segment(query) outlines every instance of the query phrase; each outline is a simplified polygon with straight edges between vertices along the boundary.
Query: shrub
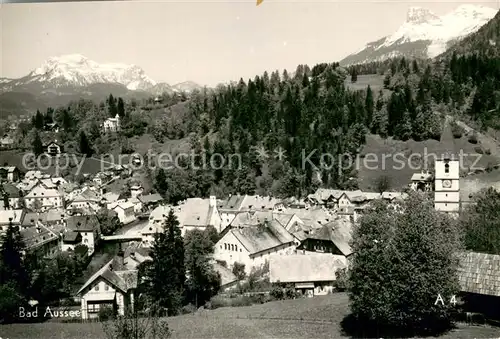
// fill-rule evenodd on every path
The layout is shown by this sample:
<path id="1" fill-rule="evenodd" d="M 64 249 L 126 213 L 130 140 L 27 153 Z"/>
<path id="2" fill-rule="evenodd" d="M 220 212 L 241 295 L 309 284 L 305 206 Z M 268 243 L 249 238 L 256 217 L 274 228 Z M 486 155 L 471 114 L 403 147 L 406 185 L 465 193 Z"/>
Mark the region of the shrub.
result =
<path id="1" fill-rule="evenodd" d="M 104 307 L 100 308 L 98 315 L 99 320 L 102 321 L 107 321 L 115 318 L 116 313 L 115 312 L 113 308 L 108 306 L 109 307 Z"/>
<path id="2" fill-rule="evenodd" d="M 473 134 L 469 136 L 468 141 L 469 143 L 476 144 L 478 143 L 478 139 L 476 133 L 473 133 Z"/>
<path id="3" fill-rule="evenodd" d="M 291 288 L 286 288 L 284 294 L 286 299 L 294 299 L 296 298 L 296 294 L 295 289 Z"/>
<path id="4" fill-rule="evenodd" d="M 181 308 L 181 314 L 190 314 L 196 312 L 197 309 L 196 308 L 193 304 L 189 303 Z M 206 307 L 206 308 L 210 308 L 208 304 Z"/>
<path id="5" fill-rule="evenodd" d="M 488 148 L 487 147 L 484 151 L 485 154 L 487 155 L 491 155 L 491 150 Z"/>
<path id="6" fill-rule="evenodd" d="M 274 286 L 270 292 L 270 296 L 276 300 L 280 300 L 284 299 L 284 293 L 283 288 L 282 288 L 279 286 Z"/>
<path id="7" fill-rule="evenodd" d="M 343 269 L 340 269 L 335 272 L 336 278 L 334 282 L 334 286 L 337 291 L 345 291 L 348 287 L 348 276 L 347 269 L 345 268 L 341 268 Z"/>
<path id="8" fill-rule="evenodd" d="M 475 152 L 479 154 L 484 154 L 484 152 L 482 148 L 483 147 L 477 146 L 475 146 L 474 149 Z"/>
<path id="9" fill-rule="evenodd" d="M 452 133 L 454 138 L 458 139 L 462 137 L 465 132 L 466 131 L 455 122 L 452 122 L 451 125 Z"/>

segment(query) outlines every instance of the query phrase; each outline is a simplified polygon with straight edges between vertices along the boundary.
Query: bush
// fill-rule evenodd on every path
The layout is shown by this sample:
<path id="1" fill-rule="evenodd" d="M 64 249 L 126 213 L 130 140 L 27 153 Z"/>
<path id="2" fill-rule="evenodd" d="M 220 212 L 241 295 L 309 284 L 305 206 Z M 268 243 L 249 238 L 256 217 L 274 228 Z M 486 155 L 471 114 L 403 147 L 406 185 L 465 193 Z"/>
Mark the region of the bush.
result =
<path id="1" fill-rule="evenodd" d="M 482 148 L 483 147 L 477 146 L 475 146 L 474 149 L 475 152 L 479 154 L 484 154 L 484 152 Z"/>
<path id="2" fill-rule="evenodd" d="M 348 287 L 348 276 L 347 269 L 345 268 L 341 268 L 343 269 L 340 269 L 335 272 L 336 278 L 334 282 L 334 286 L 337 291 L 345 291 Z"/>
<path id="3" fill-rule="evenodd" d="M 468 141 L 468 142 L 472 144 L 476 144 L 478 143 L 478 139 L 476 133 L 473 133 L 473 134 L 469 136 Z"/>
<path id="4" fill-rule="evenodd" d="M 189 304 L 182 307 L 180 313 L 183 314 L 188 314 L 195 313 L 197 310 L 195 306 L 193 304 L 189 303 Z M 207 306 L 205 307 L 209 309 L 211 307 L 209 307 Z"/>
<path id="5" fill-rule="evenodd" d="M 491 155 L 491 150 L 488 148 L 487 147 L 484 151 L 484 154 L 489 155 Z"/>
<path id="6" fill-rule="evenodd" d="M 279 286 L 274 286 L 270 292 L 270 296 L 276 300 L 280 300 L 284 299 L 284 293 L 283 288 L 282 288 Z"/>
<path id="7" fill-rule="evenodd" d="M 108 306 L 109 307 L 103 307 L 99 310 L 98 317 L 100 321 L 107 321 L 115 318 L 116 314 L 113 308 Z"/>
<path id="8" fill-rule="evenodd" d="M 451 125 L 452 133 L 454 138 L 458 139 L 462 137 L 465 132 L 466 131 L 455 122 L 452 122 Z"/>

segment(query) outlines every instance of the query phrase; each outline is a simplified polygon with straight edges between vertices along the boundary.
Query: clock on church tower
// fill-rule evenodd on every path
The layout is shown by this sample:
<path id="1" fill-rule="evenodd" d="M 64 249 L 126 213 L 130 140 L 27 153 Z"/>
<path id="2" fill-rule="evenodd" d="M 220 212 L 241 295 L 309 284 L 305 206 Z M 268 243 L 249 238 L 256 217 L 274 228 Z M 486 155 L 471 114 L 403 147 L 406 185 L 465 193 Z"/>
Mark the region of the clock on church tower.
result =
<path id="1" fill-rule="evenodd" d="M 459 160 L 446 156 L 435 162 L 435 184 L 434 201 L 435 209 L 439 211 L 454 213 L 459 213 L 460 209 L 460 191 L 459 187 L 460 179 L 460 169 Z"/>

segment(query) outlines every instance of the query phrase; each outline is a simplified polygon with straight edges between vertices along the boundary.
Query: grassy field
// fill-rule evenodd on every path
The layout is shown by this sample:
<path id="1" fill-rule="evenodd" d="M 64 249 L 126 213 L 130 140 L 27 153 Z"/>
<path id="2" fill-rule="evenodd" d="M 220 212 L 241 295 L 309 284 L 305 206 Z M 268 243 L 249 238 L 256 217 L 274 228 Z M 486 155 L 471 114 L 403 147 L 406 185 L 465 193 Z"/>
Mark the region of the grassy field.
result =
<path id="1" fill-rule="evenodd" d="M 369 84 L 375 96 L 377 96 L 381 88 L 386 96 L 391 91 L 385 90 L 383 84 L 384 76 L 376 74 L 372 74 L 368 75 L 358 75 L 357 81 L 354 83 L 351 82 L 351 78 L 352 77 L 348 76 L 345 81 L 345 86 L 352 90 L 365 90 Z"/>
<path id="2" fill-rule="evenodd" d="M 336 294 L 328 296 L 294 300 L 280 301 L 246 307 L 232 308 L 223 308 L 211 311 L 202 311 L 192 314 L 169 318 L 168 323 L 173 332 L 173 339 L 226 338 L 294 338 L 348 338 L 341 330 L 340 323 L 348 312 L 348 300 L 346 294 Z M 1 338 L 18 339 L 43 338 L 64 339 L 105 338 L 101 325 L 97 323 L 77 324 L 51 323 L 47 322 L 42 324 L 24 324 L 4 325 L 0 327 Z M 500 329 L 483 326 L 458 326 L 458 328 L 439 337 L 444 339 L 487 338 L 496 338 L 500 336 Z"/>
<path id="3" fill-rule="evenodd" d="M 370 190 L 375 189 L 374 181 L 381 175 L 387 175 L 391 180 L 391 186 L 395 189 L 399 189 L 409 183 L 413 173 L 419 172 L 423 165 L 423 160 L 418 160 L 419 154 L 422 159 L 427 153 L 429 161 L 430 170 L 433 170 L 432 160 L 432 154 L 440 154 L 444 151 L 443 146 L 439 141 L 433 140 L 428 140 L 420 142 L 409 140 L 405 142 L 391 139 L 383 139 L 375 135 L 369 135 L 359 158 L 359 172 L 358 174 L 360 189 L 365 190 Z M 459 153 L 461 149 L 466 156 L 463 157 L 463 171 L 467 172 L 473 166 L 476 168 L 485 168 L 491 164 L 500 164 L 500 157 L 496 156 L 478 153 L 478 148 L 482 146 L 469 143 L 467 137 L 463 136 L 462 138 L 454 140 L 455 151 Z M 489 178 L 484 176 L 486 184 L 490 183 Z M 477 158 L 480 161 L 474 164 Z M 478 176 L 478 181 L 482 178 Z M 368 157 L 367 154 L 373 154 Z M 409 159 L 412 154 L 414 155 Z M 375 160 L 371 161 L 370 158 Z"/>

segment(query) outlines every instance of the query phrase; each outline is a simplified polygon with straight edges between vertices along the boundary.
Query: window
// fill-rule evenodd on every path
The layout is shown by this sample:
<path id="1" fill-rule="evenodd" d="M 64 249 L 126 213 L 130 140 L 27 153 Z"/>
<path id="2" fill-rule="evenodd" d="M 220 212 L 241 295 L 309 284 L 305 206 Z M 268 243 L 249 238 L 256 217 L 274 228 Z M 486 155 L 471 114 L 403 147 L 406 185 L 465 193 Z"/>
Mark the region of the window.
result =
<path id="1" fill-rule="evenodd" d="M 449 173 L 449 165 L 447 162 L 445 165 L 445 173 Z"/>
<path id="2" fill-rule="evenodd" d="M 107 284 L 104 286 L 104 290 L 107 291 L 109 290 L 109 286 Z"/>
<path id="3" fill-rule="evenodd" d="M 234 251 L 234 245 L 233 244 L 229 245 L 231 246 L 231 251 Z"/>
<path id="4" fill-rule="evenodd" d="M 228 244 L 224 243 L 224 249 L 227 250 L 227 245 Z"/>
<path id="5" fill-rule="evenodd" d="M 238 251 L 238 248 L 236 244 L 235 247 L 235 251 Z"/>
<path id="6" fill-rule="evenodd" d="M 99 311 L 99 309 L 100 305 L 98 304 L 89 304 L 88 303 L 87 308 L 88 313 L 98 313 Z"/>
<path id="7" fill-rule="evenodd" d="M 99 285 L 96 285 L 94 289 L 96 290 L 94 291 L 99 291 Z"/>

